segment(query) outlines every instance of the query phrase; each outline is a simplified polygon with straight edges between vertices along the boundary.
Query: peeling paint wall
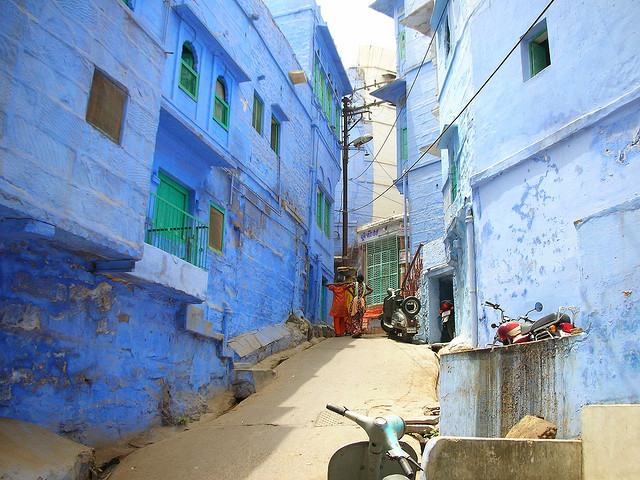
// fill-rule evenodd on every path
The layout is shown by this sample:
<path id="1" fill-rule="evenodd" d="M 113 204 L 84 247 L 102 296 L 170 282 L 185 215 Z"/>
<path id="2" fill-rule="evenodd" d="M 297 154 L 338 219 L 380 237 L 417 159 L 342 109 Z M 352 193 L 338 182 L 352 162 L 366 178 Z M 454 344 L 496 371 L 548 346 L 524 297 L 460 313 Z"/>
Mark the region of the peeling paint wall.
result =
<path id="1" fill-rule="evenodd" d="M 640 60 L 629 48 L 640 39 L 640 30 L 632 19 L 640 13 L 640 6 L 634 3 L 606 4 L 591 0 L 579 4 L 555 1 L 545 15 L 552 64 L 530 79 L 528 73 L 528 45 L 522 42 L 457 122 L 459 198 L 449 206 L 445 193 L 445 223 L 456 276 L 456 318 L 463 334 L 469 338 L 477 319 L 471 318 L 470 252 L 466 250 L 465 204 L 473 208 L 474 224 L 479 347 L 491 341 L 495 332 L 489 325 L 499 319 L 494 310 L 480 306 L 486 300 L 499 303 L 510 316 L 522 315 L 540 300 L 548 314 L 562 305 L 577 305 L 581 311 L 576 321 L 588 334 L 541 347 L 523 346 L 488 353 L 482 352 L 445 357 L 441 379 L 442 433 L 450 435 L 499 435 L 514 418 L 508 410 L 545 415 L 558 424 L 565 439 L 580 434 L 580 408 L 591 403 L 639 402 L 636 327 L 640 313 L 635 292 L 639 284 L 640 254 L 636 232 L 640 177 Z M 440 100 L 442 129 L 482 84 L 548 3 L 543 1 L 494 3 L 454 1 L 446 11 L 451 17 L 451 52 L 446 56 L 439 43 L 438 74 L 442 78 Z M 518 390 L 513 374 L 517 371 L 527 375 Z M 530 359 L 524 355 L 532 349 L 543 349 Z M 512 359 L 521 354 L 522 367 Z M 450 175 L 443 161 L 443 176 Z M 508 401 L 500 397 L 507 390 Z"/>
<path id="2" fill-rule="evenodd" d="M 0 361 L 0 415 L 38 424 L 88 445 L 104 445 L 132 435 L 163 422 L 176 422 L 181 417 L 190 418 L 206 410 L 206 400 L 216 392 L 227 388 L 227 365 L 218 356 L 216 343 L 183 330 L 182 303 L 144 288 L 88 272 L 90 264 L 83 258 L 51 247 L 47 242 L 0 243 L 0 283 L 3 287 L 0 299 L 0 341 L 4 347 Z"/>

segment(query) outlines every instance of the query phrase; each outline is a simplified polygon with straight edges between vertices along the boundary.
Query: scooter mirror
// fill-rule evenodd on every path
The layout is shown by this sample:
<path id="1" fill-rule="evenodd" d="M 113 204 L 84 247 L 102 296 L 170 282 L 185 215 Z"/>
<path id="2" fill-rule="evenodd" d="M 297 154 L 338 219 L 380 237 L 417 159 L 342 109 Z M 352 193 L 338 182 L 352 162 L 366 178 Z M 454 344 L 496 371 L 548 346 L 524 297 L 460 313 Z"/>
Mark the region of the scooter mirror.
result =
<path id="1" fill-rule="evenodd" d="M 492 323 L 491 326 L 493 328 L 498 328 L 498 325 L 494 323 Z"/>
<path id="2" fill-rule="evenodd" d="M 538 312 L 541 312 L 543 310 L 543 306 L 541 302 L 536 302 L 535 306 L 535 310 Z"/>

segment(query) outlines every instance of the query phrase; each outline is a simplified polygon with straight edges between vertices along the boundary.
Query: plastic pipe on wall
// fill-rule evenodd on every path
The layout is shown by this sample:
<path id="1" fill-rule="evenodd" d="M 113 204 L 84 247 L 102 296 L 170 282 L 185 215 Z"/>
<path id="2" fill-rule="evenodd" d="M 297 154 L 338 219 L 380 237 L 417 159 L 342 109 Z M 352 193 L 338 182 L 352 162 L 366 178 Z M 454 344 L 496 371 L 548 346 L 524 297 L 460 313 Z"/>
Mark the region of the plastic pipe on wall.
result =
<path id="1" fill-rule="evenodd" d="M 472 207 L 470 206 L 467 211 L 467 215 L 465 219 L 466 227 L 466 248 L 468 257 L 469 275 L 470 301 L 471 336 L 472 347 L 477 349 L 478 343 L 478 325 L 477 302 L 476 277 L 476 259 L 475 252 L 474 229 L 474 220 Z"/>

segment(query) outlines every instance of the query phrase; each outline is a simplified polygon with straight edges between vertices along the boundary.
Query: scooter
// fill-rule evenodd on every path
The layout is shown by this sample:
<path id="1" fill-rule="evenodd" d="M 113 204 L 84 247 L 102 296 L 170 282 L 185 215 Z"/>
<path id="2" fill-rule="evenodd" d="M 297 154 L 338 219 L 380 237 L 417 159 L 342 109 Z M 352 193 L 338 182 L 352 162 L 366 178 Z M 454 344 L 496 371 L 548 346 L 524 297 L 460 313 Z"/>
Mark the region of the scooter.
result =
<path id="1" fill-rule="evenodd" d="M 387 294 L 383 301 L 383 310 L 379 317 L 381 328 L 387 333 L 390 338 L 393 335 L 399 336 L 404 342 L 410 343 L 417 332 L 420 325 L 417 321 L 417 315 L 422 307 L 420 301 L 416 296 L 411 296 L 404 298 L 401 294 L 401 289 L 394 290 L 388 287 Z"/>
<path id="2" fill-rule="evenodd" d="M 454 310 L 454 306 L 452 300 L 445 300 L 441 302 L 440 314 L 441 324 L 441 342 L 444 343 L 450 342 L 455 336 Z"/>
<path id="3" fill-rule="evenodd" d="M 491 324 L 491 328 L 497 328 L 493 343 L 494 345 L 499 341 L 504 345 L 514 344 L 559 337 L 578 332 L 574 324 L 579 308 L 572 306 L 560 307 L 557 312 L 545 316 L 536 321 L 531 320 L 527 315 L 534 310 L 538 312 L 542 311 L 543 307 L 542 303 L 536 302 L 535 306 L 524 315 L 514 319 L 504 314 L 504 310 L 497 304 L 486 301 L 483 304 L 500 311 L 501 319 L 498 324 Z M 572 314 L 572 318 L 566 313 L 568 312 Z"/>
<path id="4" fill-rule="evenodd" d="M 339 407 L 327 403 L 326 408 L 353 421 L 363 428 L 369 437 L 369 441 L 364 441 L 346 445 L 337 450 L 330 459 L 328 470 L 328 480 L 411 480 L 415 478 L 415 473 L 412 465 L 417 469 L 421 469 L 416 452 L 409 444 L 398 441 L 404 435 L 406 427 L 404 420 L 398 416 L 394 415 L 373 418 L 358 414 L 345 407 Z"/>

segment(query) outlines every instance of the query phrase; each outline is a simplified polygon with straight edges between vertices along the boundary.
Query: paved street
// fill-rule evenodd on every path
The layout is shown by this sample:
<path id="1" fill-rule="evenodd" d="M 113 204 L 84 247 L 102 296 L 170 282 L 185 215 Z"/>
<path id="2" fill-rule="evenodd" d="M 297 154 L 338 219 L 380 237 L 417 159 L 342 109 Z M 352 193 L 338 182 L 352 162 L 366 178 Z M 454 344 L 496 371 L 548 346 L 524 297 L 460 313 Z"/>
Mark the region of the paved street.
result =
<path id="1" fill-rule="evenodd" d="M 141 449 L 126 457 L 110 476 L 112 480 L 145 479 L 244 480 L 295 479 L 316 480 L 326 479 L 328 461 L 334 451 L 346 443 L 367 439 L 361 428 L 324 409 L 326 403 L 345 405 L 353 410 L 373 415 L 393 412 L 407 419 L 423 418 L 423 407 L 437 404 L 437 358 L 427 346 L 403 344 L 379 335 L 368 335 L 359 339 L 345 337 L 328 339 L 298 354 L 276 367 L 277 378 L 263 389 L 242 402 L 233 410 L 217 419 L 190 424 L 189 429 Z"/>

